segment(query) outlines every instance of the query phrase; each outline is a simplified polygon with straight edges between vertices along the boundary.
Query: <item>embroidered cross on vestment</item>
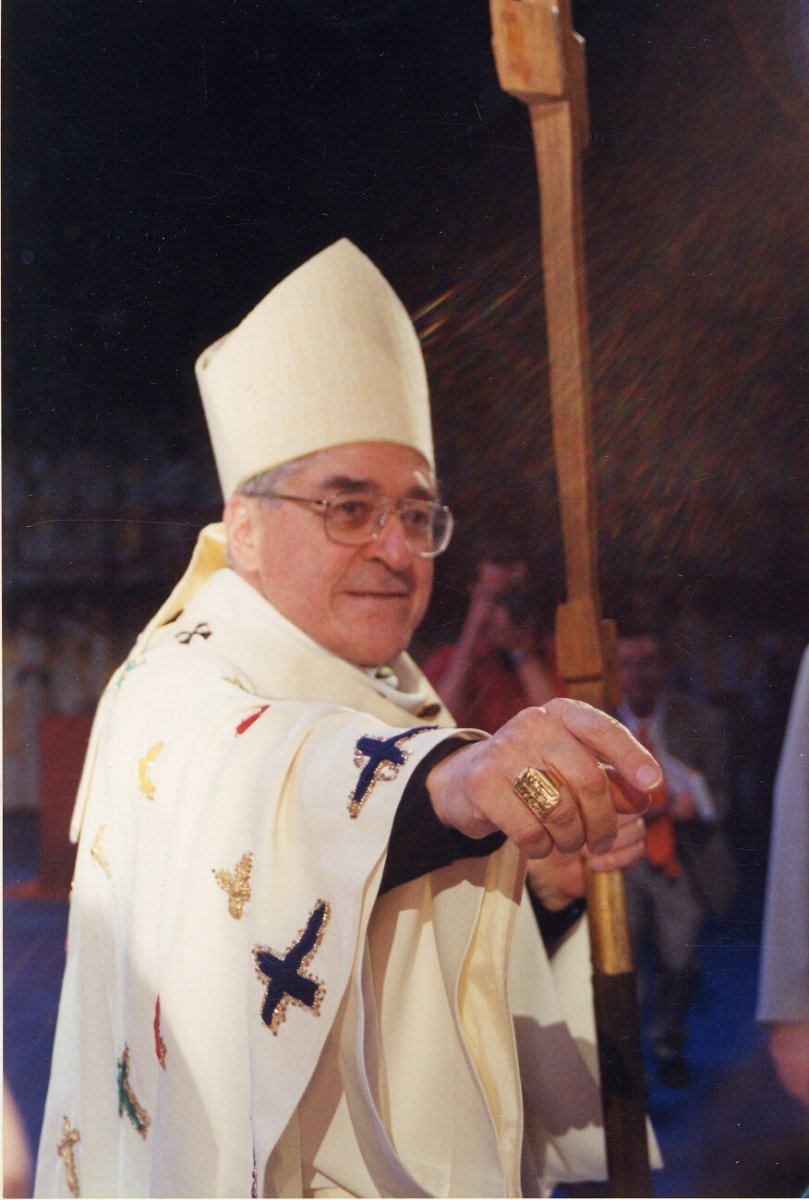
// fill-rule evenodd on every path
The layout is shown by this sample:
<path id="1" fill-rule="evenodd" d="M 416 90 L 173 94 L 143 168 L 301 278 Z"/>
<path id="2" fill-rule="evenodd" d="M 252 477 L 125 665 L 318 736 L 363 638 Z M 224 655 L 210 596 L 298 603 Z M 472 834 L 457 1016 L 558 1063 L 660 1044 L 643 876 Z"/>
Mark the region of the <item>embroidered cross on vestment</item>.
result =
<path id="1" fill-rule="evenodd" d="M 307 1008 L 317 1015 L 326 993 L 324 982 L 303 972 L 320 945 L 331 912 L 328 902 L 319 899 L 304 928 L 284 955 L 280 955 L 269 947 L 257 946 L 253 948 L 257 976 L 267 982 L 262 1009 L 262 1019 L 275 1036 L 285 1018 L 288 1005 L 292 1003 L 299 1007 Z"/>
<path id="2" fill-rule="evenodd" d="M 400 768 L 406 761 L 411 751 L 401 745 L 412 737 L 436 727 L 430 726 L 422 726 L 410 729 L 386 739 L 376 735 L 368 735 L 360 738 L 356 745 L 354 753 L 354 764 L 362 769 L 357 782 L 349 797 L 348 809 L 352 818 L 357 817 L 365 801 L 376 783 L 381 780 L 388 781 L 396 778 Z"/>
<path id="3" fill-rule="evenodd" d="M 174 635 L 177 641 L 186 646 L 190 643 L 194 636 L 198 636 L 204 640 L 212 636 L 212 631 L 206 621 L 198 624 L 191 630 L 187 630 L 179 632 Z"/>

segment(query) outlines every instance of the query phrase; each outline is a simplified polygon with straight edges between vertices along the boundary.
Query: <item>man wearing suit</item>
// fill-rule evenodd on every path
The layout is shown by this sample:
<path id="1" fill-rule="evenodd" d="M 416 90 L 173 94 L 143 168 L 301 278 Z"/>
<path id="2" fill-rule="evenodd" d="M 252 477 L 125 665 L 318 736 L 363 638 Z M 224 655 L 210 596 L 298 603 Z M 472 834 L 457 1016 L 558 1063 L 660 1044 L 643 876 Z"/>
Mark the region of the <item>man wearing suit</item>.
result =
<path id="1" fill-rule="evenodd" d="M 705 911 L 725 912 L 733 889 L 733 863 L 720 825 L 728 809 L 723 718 L 719 709 L 666 690 L 667 668 L 658 632 L 638 627 L 618 636 L 623 702 L 616 715 L 659 760 L 665 776 L 647 812 L 646 857 L 626 872 L 628 910 L 634 957 L 641 978 L 647 944 L 650 940 L 654 964 L 654 1012 L 650 1036 L 661 1083 L 680 1088 L 690 1083 L 690 1071 L 684 1054 L 686 1013 L 695 990 L 699 969 L 696 946 Z"/>

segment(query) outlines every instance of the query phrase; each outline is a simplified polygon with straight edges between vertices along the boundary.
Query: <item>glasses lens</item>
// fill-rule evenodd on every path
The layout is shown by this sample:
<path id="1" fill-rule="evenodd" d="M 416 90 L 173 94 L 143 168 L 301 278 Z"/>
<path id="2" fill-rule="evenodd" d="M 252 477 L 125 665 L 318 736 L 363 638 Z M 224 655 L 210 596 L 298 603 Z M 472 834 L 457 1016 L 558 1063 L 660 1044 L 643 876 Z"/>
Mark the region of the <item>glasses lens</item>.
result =
<path id="1" fill-rule="evenodd" d="M 454 519 L 451 511 L 447 506 L 435 504 L 436 514 L 433 529 L 433 538 L 434 544 L 432 554 L 434 556 L 439 554 L 446 550 L 450 542 L 454 526 Z"/>
<path id="2" fill-rule="evenodd" d="M 327 536 L 343 545 L 362 545 L 374 540 L 384 522 L 383 518 L 390 510 L 385 500 L 339 495 L 329 501 L 325 514 Z M 414 500 L 400 503 L 395 509 L 402 523 L 408 547 L 414 554 L 425 557 L 432 557 L 445 550 L 450 540 L 453 524 L 452 515 L 447 507 L 436 502 Z"/>
<path id="3" fill-rule="evenodd" d="M 436 502 L 423 501 L 403 504 L 398 511 L 403 524 L 408 546 L 414 553 L 425 556 L 433 556 L 445 548 L 448 540 L 448 532 L 447 519 L 450 511 Z"/>
<path id="4" fill-rule="evenodd" d="M 376 523 L 384 507 L 380 502 L 361 497 L 337 495 L 329 501 L 325 514 L 327 535 L 339 542 L 350 545 L 361 545 L 373 538 Z"/>

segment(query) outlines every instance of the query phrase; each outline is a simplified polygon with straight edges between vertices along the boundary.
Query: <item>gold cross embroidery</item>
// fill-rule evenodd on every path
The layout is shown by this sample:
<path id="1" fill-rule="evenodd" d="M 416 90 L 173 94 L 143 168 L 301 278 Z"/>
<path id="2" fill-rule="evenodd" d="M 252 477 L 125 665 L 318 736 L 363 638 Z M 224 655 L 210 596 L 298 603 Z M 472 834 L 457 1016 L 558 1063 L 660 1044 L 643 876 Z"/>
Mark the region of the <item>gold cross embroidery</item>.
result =
<path id="1" fill-rule="evenodd" d="M 95 859 L 98 864 L 108 877 L 111 877 L 111 869 L 102 844 L 103 838 L 106 832 L 106 826 L 102 825 L 98 830 L 90 850 L 91 857 Z"/>
<path id="2" fill-rule="evenodd" d="M 57 1144 L 57 1150 L 60 1157 L 64 1160 L 66 1169 L 68 1186 L 73 1197 L 79 1198 L 80 1193 L 75 1164 L 74 1145 L 80 1141 L 80 1132 L 76 1129 L 72 1129 L 69 1119 L 65 1114 L 62 1121 L 61 1139 Z"/>
<path id="3" fill-rule="evenodd" d="M 226 869 L 212 870 L 218 885 L 227 893 L 229 898 L 228 909 L 231 916 L 236 920 L 240 919 L 243 914 L 245 904 L 251 898 L 250 875 L 252 867 L 252 852 L 246 852 L 241 858 L 232 873 Z"/>
<path id="4" fill-rule="evenodd" d="M 148 774 L 149 767 L 159 755 L 164 747 L 164 743 L 161 741 L 150 748 L 147 752 L 138 762 L 138 787 L 142 794 L 149 800 L 154 800 L 156 790 L 155 785 Z"/>

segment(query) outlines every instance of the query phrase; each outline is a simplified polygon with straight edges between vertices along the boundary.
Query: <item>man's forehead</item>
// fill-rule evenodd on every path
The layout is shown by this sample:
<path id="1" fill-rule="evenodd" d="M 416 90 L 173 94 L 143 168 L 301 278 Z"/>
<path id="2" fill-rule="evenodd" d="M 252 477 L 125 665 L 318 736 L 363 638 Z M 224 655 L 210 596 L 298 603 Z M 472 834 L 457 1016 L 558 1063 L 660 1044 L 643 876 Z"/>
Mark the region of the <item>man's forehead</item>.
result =
<path id="1" fill-rule="evenodd" d="M 421 454 L 409 447 L 388 443 L 353 443 L 324 450 L 311 455 L 295 473 L 296 478 L 327 491 L 384 492 L 394 488 L 402 494 L 413 496 L 435 496 L 437 488 L 433 472 Z"/>

